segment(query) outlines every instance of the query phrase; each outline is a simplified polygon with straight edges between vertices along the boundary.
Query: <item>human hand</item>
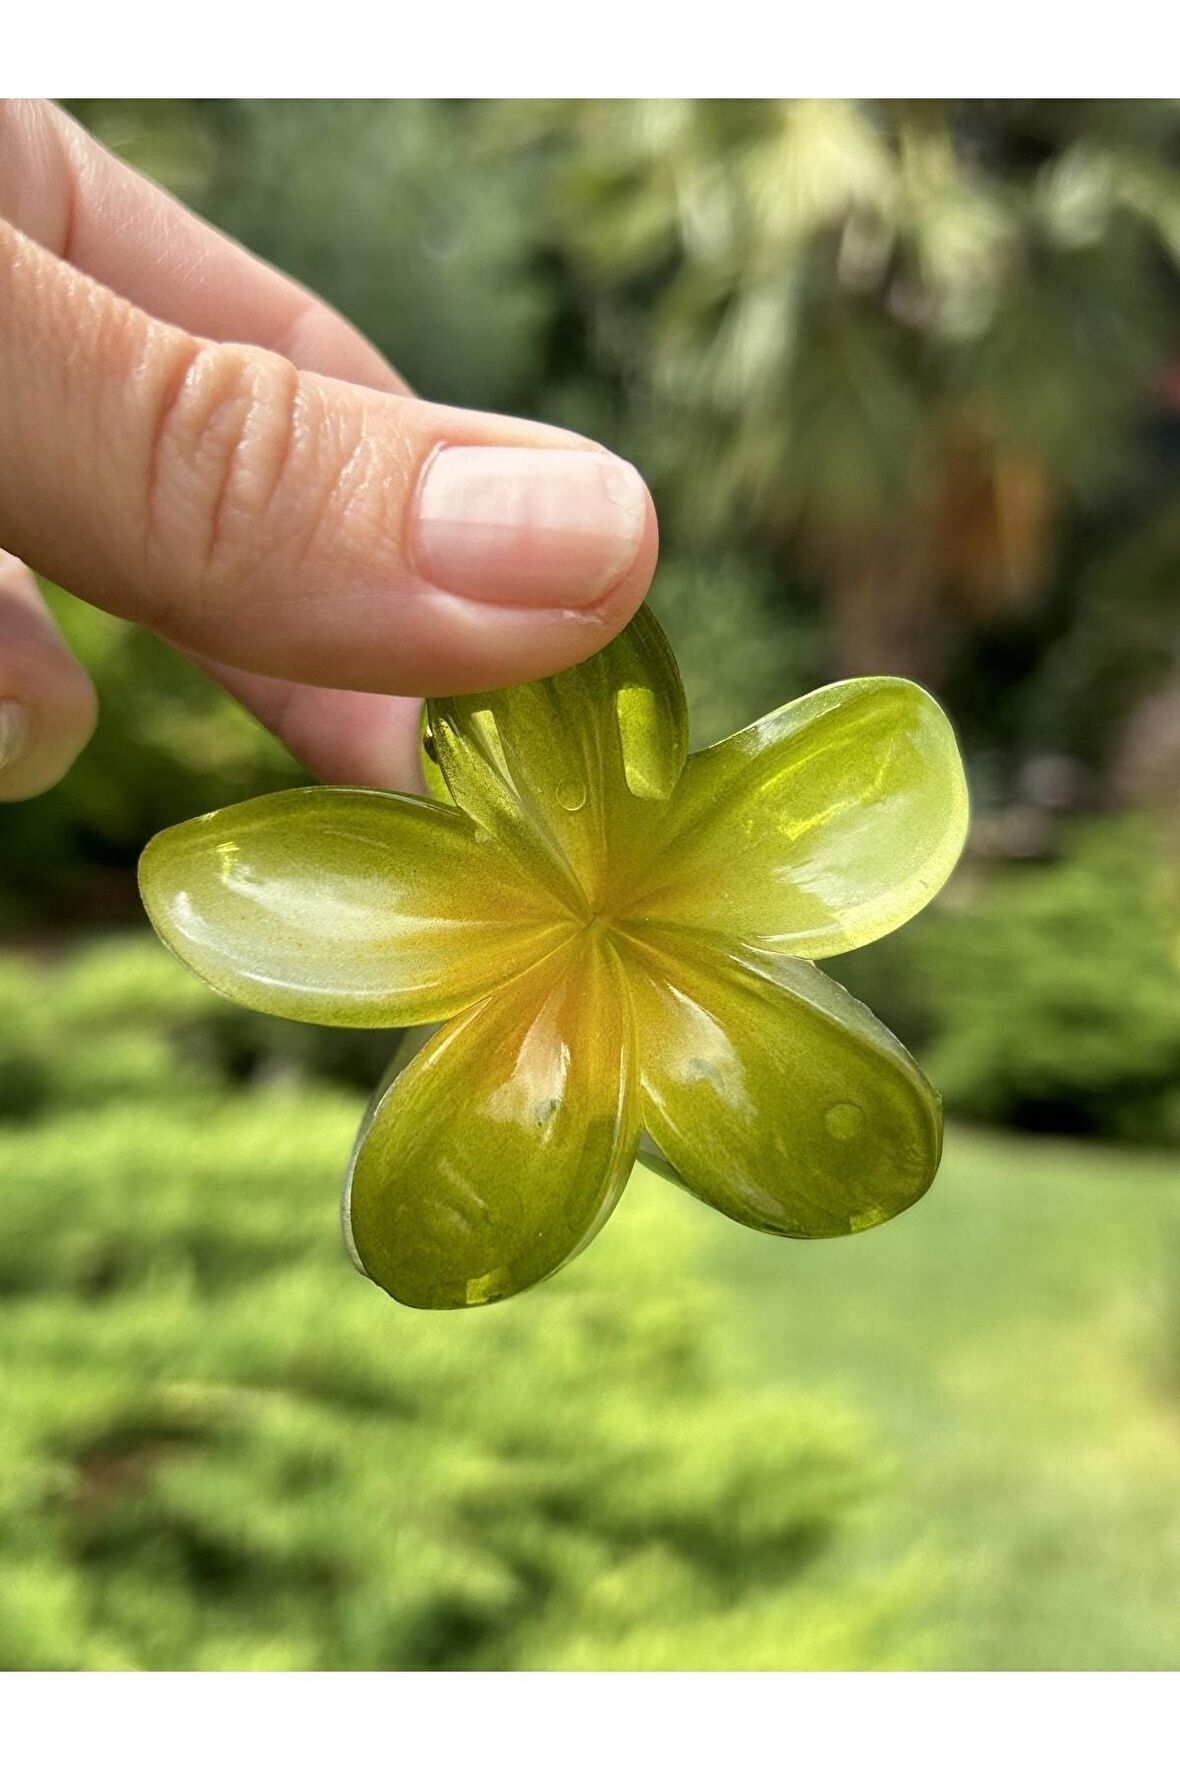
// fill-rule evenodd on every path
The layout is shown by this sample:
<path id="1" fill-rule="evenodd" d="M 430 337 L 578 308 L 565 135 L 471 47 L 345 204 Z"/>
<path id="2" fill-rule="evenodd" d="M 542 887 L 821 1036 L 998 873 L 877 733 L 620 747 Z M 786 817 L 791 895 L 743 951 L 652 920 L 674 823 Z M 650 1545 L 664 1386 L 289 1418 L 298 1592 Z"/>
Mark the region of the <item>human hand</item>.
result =
<path id="1" fill-rule="evenodd" d="M 416 784 L 419 696 L 503 685 L 559 671 L 598 650 L 625 624 L 649 587 L 658 544 L 653 504 L 636 470 L 582 437 L 540 424 L 419 401 L 389 365 L 332 309 L 210 227 L 104 150 L 64 113 L 44 101 L 0 101 L 0 539 L 12 553 L 0 553 L 0 799 L 28 798 L 58 781 L 90 736 L 96 715 L 93 685 L 65 647 L 24 562 L 88 601 L 147 626 L 214 676 L 321 779 L 392 788 Z"/>

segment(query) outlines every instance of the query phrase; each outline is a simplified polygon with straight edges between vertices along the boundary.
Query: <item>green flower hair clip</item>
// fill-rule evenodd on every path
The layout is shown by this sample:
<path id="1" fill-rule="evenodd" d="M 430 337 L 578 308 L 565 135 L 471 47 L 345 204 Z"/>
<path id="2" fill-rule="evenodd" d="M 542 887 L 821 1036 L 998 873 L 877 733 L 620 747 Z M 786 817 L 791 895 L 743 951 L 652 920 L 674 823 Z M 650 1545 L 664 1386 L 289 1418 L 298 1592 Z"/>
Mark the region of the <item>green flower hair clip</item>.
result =
<path id="1" fill-rule="evenodd" d="M 248 1008 L 327 1025 L 376 1028 L 445 1023 L 375 1099 L 353 1155 L 345 1199 L 346 1234 L 361 1270 L 399 1301 L 423 1308 L 459 1307 L 508 1297 L 548 1276 L 587 1245 L 620 1199 L 645 1132 L 676 1179 L 699 1198 L 741 1223 L 790 1238 L 834 1237 L 880 1224 L 914 1203 L 932 1182 L 942 1150 L 940 1101 L 902 1045 L 812 961 L 874 942 L 915 915 L 945 883 L 965 840 L 968 810 L 962 765 L 948 720 L 927 693 L 906 680 L 868 677 L 818 689 L 710 748 L 687 756 L 687 714 L 677 663 L 656 620 L 644 609 L 601 654 L 544 682 L 427 703 L 425 751 L 432 798 L 328 787 L 279 792 L 167 829 L 149 843 L 140 865 L 143 899 L 160 938 L 207 983 Z"/>

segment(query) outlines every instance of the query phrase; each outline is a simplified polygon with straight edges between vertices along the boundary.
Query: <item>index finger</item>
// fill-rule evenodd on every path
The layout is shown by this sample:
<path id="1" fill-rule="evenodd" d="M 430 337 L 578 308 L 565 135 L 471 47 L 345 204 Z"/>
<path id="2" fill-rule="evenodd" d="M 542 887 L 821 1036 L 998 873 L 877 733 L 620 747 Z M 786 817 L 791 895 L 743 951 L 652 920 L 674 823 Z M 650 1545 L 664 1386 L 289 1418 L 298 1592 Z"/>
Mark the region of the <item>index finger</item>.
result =
<path id="1" fill-rule="evenodd" d="M 407 385 L 377 351 L 330 306 L 214 228 L 106 150 L 67 114 L 45 101 L 0 100 L 0 213 L 39 243 L 158 318 L 215 340 L 258 344 L 285 356 L 298 367 L 390 393 L 409 393 Z M 202 666 L 321 779 L 412 789 L 417 783 L 418 703 L 395 697 L 288 682 L 202 660 Z"/>

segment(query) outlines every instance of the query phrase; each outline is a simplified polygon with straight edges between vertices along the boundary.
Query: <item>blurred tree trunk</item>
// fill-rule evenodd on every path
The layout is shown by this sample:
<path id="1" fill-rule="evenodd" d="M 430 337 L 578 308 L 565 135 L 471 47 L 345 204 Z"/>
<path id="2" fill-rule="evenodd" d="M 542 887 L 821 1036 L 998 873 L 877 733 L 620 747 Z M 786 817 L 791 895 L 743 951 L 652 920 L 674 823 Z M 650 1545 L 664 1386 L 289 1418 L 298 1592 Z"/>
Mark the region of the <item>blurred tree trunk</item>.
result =
<path id="1" fill-rule="evenodd" d="M 806 542 L 829 608 L 834 667 L 843 675 L 885 673 L 906 675 L 937 687 L 943 680 L 965 620 L 984 626 L 1027 603 L 1045 582 L 1051 560 L 1054 502 L 1048 471 L 1035 457 L 991 446 L 977 426 L 960 418 L 950 427 L 926 482 L 912 502 L 893 515 L 834 528 L 813 526 Z"/>
<path id="2" fill-rule="evenodd" d="M 887 526 L 883 524 L 857 534 L 847 533 L 832 549 L 823 578 L 832 651 L 831 666 L 837 677 L 893 673 L 929 683 L 940 681 L 946 669 L 949 636 L 929 549 L 920 528 L 904 520 Z"/>

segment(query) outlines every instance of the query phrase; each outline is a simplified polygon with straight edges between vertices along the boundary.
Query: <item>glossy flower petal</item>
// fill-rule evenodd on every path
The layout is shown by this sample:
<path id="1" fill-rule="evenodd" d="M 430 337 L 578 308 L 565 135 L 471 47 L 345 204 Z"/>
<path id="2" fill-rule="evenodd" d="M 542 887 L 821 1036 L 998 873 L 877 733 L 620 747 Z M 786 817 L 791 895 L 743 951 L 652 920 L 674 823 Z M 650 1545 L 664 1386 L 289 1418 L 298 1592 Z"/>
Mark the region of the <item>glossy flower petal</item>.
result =
<path id="1" fill-rule="evenodd" d="M 863 1006 L 810 963 L 777 955 L 743 956 L 681 930 L 660 930 L 657 946 L 633 944 L 630 964 L 639 1042 L 645 1128 L 691 1192 L 732 1218 L 767 1232 L 806 1238 L 838 1236 L 883 1222 L 916 1202 L 932 1181 L 942 1149 L 939 1099 L 904 1049 Z"/>
<path id="2" fill-rule="evenodd" d="M 651 802 L 668 799 L 681 776 L 687 750 L 687 717 L 679 671 L 661 628 L 643 608 L 621 634 L 598 655 L 551 678 L 511 688 L 428 703 L 429 732 L 440 768 L 456 804 L 542 877 L 567 903 L 580 909 L 609 895 L 612 862 L 631 861 L 639 837 L 651 824 Z"/>
<path id="3" fill-rule="evenodd" d="M 936 702 L 917 685 L 898 678 L 867 678 L 831 685 L 796 701 L 711 748 L 691 756 L 660 836 L 660 851 L 631 914 L 713 930 L 764 950 L 816 959 L 862 946 L 900 926 L 927 904 L 944 883 L 961 853 L 969 820 L 966 784 L 952 728 Z"/>
<path id="4" fill-rule="evenodd" d="M 565 947 L 442 1029 L 391 1085 L 374 1110 L 356 1153 L 345 1205 L 346 1223 L 359 1264 L 369 1277 L 405 1304 L 438 1308 L 484 1303 L 513 1294 L 547 1276 L 584 1247 L 608 1217 L 631 1171 L 640 1132 L 633 1031 L 620 963 L 607 940 L 585 930 L 572 937 Z"/>
<path id="5" fill-rule="evenodd" d="M 478 841 L 472 823 L 459 812 L 400 795 L 335 788 L 307 788 L 270 795 L 166 829 L 150 842 L 139 865 L 142 896 L 157 933 L 187 965 L 212 986 L 245 1006 L 288 1018 L 345 1026 L 397 1026 L 439 1020 L 465 1007 L 560 944 L 569 931 L 555 925 L 553 908 L 505 855 Z"/>

